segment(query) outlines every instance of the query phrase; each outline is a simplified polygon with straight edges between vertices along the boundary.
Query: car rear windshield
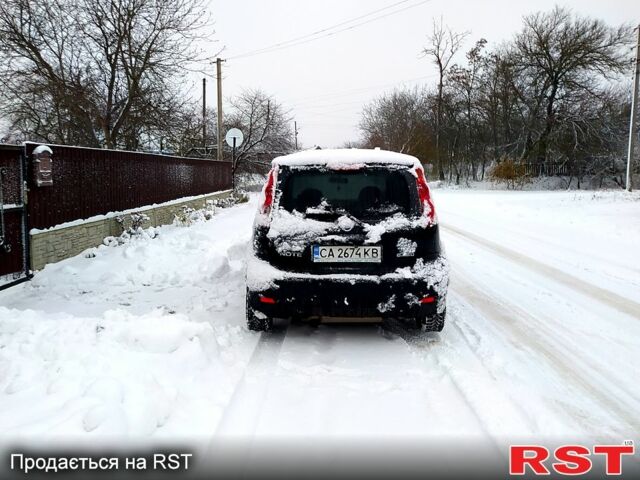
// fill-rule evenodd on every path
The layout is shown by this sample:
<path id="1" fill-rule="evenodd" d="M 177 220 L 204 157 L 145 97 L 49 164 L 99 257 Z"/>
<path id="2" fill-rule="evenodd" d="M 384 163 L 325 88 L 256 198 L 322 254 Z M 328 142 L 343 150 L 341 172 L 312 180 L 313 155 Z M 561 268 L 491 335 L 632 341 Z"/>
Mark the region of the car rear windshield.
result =
<path id="1" fill-rule="evenodd" d="M 354 171 L 343 171 L 312 169 L 300 170 L 292 169 L 286 179 L 282 188 L 281 207 L 291 212 L 296 211 L 311 216 L 339 215 L 346 213 L 362 218 L 372 218 L 410 212 L 410 195 L 406 171 L 398 169 L 364 168 Z"/>

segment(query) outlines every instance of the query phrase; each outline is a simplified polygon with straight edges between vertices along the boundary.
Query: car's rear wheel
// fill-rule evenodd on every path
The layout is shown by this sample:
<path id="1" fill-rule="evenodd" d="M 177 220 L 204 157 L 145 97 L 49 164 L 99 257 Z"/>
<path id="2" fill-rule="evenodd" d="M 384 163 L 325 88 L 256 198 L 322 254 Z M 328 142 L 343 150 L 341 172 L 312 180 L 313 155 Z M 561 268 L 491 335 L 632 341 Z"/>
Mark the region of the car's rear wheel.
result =
<path id="1" fill-rule="evenodd" d="M 428 316 L 419 316 L 416 320 L 416 327 L 421 329 L 424 325 L 424 330 L 428 332 L 440 332 L 444 329 L 446 313 L 446 307 L 443 312 Z"/>
<path id="2" fill-rule="evenodd" d="M 256 311 L 250 306 L 249 297 L 249 291 L 247 291 L 246 300 L 246 314 L 247 326 L 249 330 L 256 331 L 264 331 L 271 330 L 273 326 L 273 320 L 265 315 L 261 312 Z"/>

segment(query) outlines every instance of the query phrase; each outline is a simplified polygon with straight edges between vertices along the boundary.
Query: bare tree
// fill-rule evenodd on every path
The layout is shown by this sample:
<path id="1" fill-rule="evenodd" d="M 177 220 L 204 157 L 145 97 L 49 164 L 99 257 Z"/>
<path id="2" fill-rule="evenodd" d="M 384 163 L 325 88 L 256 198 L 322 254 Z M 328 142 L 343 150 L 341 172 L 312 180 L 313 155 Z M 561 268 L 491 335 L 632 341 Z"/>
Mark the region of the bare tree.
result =
<path id="1" fill-rule="evenodd" d="M 166 149 L 183 156 L 191 156 L 215 158 L 216 154 L 215 148 L 217 144 L 216 128 L 216 110 L 208 107 L 206 116 L 207 128 L 207 149 L 202 148 L 203 119 L 200 102 L 192 101 L 188 102 L 181 100 L 181 105 L 176 105 L 170 115 L 166 117 L 161 129 L 157 130 L 156 137 L 163 138 L 163 143 Z"/>
<path id="2" fill-rule="evenodd" d="M 439 71 L 438 88 L 421 90 L 423 98 L 418 100 L 412 92 L 396 92 L 382 95 L 363 109 L 360 126 L 364 144 L 413 153 L 423 160 L 435 156 L 437 176 L 457 183 L 464 179 L 484 178 L 485 167 L 506 160 L 524 175 L 569 175 L 568 185 L 576 178 L 580 188 L 587 174 L 601 183 L 606 179 L 622 184 L 619 176 L 626 135 L 625 119 L 629 114 L 629 94 L 621 87 L 620 78 L 625 66 L 625 47 L 634 40 L 628 26 L 609 27 L 600 21 L 582 17 L 562 8 L 556 8 L 550 11 L 526 16 L 522 30 L 513 39 L 489 50 L 484 40 L 479 40 L 467 54 L 464 63 L 455 65 L 452 60 L 465 35 L 455 35 L 441 24 L 435 24 L 430 46 L 422 51 L 432 58 Z M 431 139 L 435 139 L 435 155 L 429 150 Z"/>
<path id="3" fill-rule="evenodd" d="M 274 153 L 287 153 L 293 151 L 293 133 L 291 129 L 292 119 L 284 107 L 273 98 L 260 90 L 246 90 L 230 101 L 231 111 L 225 122 L 225 126 L 238 128 L 243 132 L 244 138 L 242 145 L 237 149 L 232 168 L 234 176 L 238 169 L 242 170 L 253 162 L 264 162 L 266 158 L 272 158 Z"/>
<path id="4" fill-rule="evenodd" d="M 462 115 L 461 123 L 465 140 L 461 153 L 464 158 L 464 163 L 470 167 L 470 174 L 473 179 L 477 180 L 477 160 L 484 156 L 481 139 L 484 132 L 479 125 L 479 112 L 477 107 L 479 91 L 479 83 L 484 63 L 482 52 L 486 44 L 486 39 L 480 39 L 466 55 L 467 67 L 453 65 L 450 70 L 450 78 L 451 88 L 460 105 L 457 109 Z M 485 161 L 482 162 L 482 176 L 484 176 Z"/>
<path id="5" fill-rule="evenodd" d="M 444 26 L 442 16 L 438 24 L 434 19 L 428 46 L 424 47 L 423 54 L 432 58 L 438 69 L 439 78 L 438 83 L 436 122 L 436 168 L 437 174 L 441 180 L 445 179 L 442 165 L 440 150 L 440 140 L 442 121 L 444 80 L 451 61 L 461 47 L 464 40 L 469 32 L 457 33 L 453 32 L 449 27 Z"/>
<path id="6" fill-rule="evenodd" d="M 616 28 L 608 27 L 604 22 L 575 15 L 568 9 L 555 7 L 551 12 L 532 14 L 524 18 L 524 29 L 516 36 L 515 46 L 519 54 L 522 75 L 526 77 L 528 85 L 534 93 L 534 105 L 531 109 L 534 119 L 542 118 L 542 125 L 533 142 L 527 144 L 524 155 L 526 158 L 535 149 L 534 153 L 539 162 L 543 162 L 548 158 L 549 138 L 558 122 L 562 121 L 561 105 L 573 96 L 571 92 L 580 91 L 597 98 L 600 82 L 609 79 L 623 70 L 625 63 L 621 48 L 628 41 L 629 28 L 625 25 Z"/>
<path id="7" fill-rule="evenodd" d="M 93 146 L 133 148 L 138 144 L 143 131 L 151 131 L 153 119 L 163 118 L 176 95 L 178 83 L 186 69 L 204 58 L 194 47 L 208 21 L 204 0 L 53 0 L 42 2 L 31 0 L 7 0 L 0 3 L 0 52 L 6 59 L 0 70 L 0 84 L 2 88 L 2 112 L 10 117 L 14 125 L 29 134 L 47 141 Z"/>
<path id="8" fill-rule="evenodd" d="M 429 120 L 429 107 L 426 101 L 426 93 L 421 89 L 405 89 L 386 94 L 366 105 L 363 109 L 359 127 L 363 137 L 363 144 L 370 147 L 379 147 L 390 150 L 416 155 L 425 159 L 433 150 L 432 146 L 431 129 L 428 124 Z"/>

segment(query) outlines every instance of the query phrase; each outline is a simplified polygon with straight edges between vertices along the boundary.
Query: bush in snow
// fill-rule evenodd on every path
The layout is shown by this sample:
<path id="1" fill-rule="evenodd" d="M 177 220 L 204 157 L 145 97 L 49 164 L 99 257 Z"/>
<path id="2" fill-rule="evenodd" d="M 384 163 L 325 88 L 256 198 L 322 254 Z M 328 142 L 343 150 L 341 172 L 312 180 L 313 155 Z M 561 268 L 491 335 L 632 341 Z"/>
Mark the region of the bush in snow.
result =
<path id="1" fill-rule="evenodd" d="M 249 197 L 247 193 L 239 190 L 234 192 L 226 198 L 220 199 L 207 200 L 202 209 L 194 209 L 185 205 L 181 211 L 175 215 L 173 224 L 179 226 L 189 226 L 197 222 L 206 221 L 210 220 L 215 214 L 218 208 L 228 208 L 240 203 L 244 203 L 248 201 Z"/>
<path id="2" fill-rule="evenodd" d="M 103 238 L 103 243 L 105 246 L 112 247 L 118 246 L 121 243 L 118 241 L 118 237 L 110 236 Z"/>
<path id="3" fill-rule="evenodd" d="M 181 212 L 175 214 L 173 224 L 179 226 L 189 226 L 197 222 L 208 221 L 215 215 L 217 207 L 214 200 L 208 200 L 202 209 L 194 209 L 187 206 L 182 207 Z"/>
<path id="4" fill-rule="evenodd" d="M 194 222 L 198 220 L 198 214 L 199 210 L 195 210 L 191 207 L 183 206 L 181 212 L 175 214 L 173 224 L 179 226 L 191 226 Z"/>
<path id="5" fill-rule="evenodd" d="M 134 212 L 134 213 L 129 214 L 128 218 L 125 216 L 117 216 L 116 220 L 121 226 L 123 230 L 123 234 L 127 234 L 133 236 L 141 235 L 145 233 L 144 224 L 150 221 L 149 216 L 143 213 Z M 152 232 L 154 235 L 155 237 L 155 232 Z"/>
<path id="6" fill-rule="evenodd" d="M 214 200 L 215 205 L 219 207 L 224 208 L 230 207 L 236 205 L 240 203 L 245 203 L 249 201 L 249 197 L 246 191 L 240 189 L 236 189 L 232 194 L 227 197 L 222 199 L 218 199 Z"/>
<path id="7" fill-rule="evenodd" d="M 522 189 L 524 185 L 530 181 L 529 177 L 526 173 L 524 165 L 517 163 L 513 159 L 505 157 L 491 169 L 489 176 L 491 180 L 497 183 L 505 183 L 508 188 L 514 189 L 517 187 Z"/>
<path id="8" fill-rule="evenodd" d="M 145 213 L 131 213 L 128 218 L 125 216 L 120 216 L 116 217 L 116 221 L 121 225 L 123 231 L 119 237 L 109 236 L 103 239 L 103 245 L 111 247 L 127 243 L 133 238 L 138 237 L 142 237 L 152 239 L 159 235 L 159 230 L 154 227 L 144 228 L 144 224 L 151 219 Z"/>

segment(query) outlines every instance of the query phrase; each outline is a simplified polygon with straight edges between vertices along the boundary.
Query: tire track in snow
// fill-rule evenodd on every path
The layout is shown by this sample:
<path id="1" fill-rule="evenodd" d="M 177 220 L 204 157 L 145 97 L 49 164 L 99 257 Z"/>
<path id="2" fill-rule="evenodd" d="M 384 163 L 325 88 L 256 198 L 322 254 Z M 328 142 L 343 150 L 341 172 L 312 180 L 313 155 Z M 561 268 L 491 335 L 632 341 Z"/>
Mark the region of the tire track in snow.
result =
<path id="1" fill-rule="evenodd" d="M 504 225 L 499 226 L 500 231 L 508 234 L 525 238 L 536 242 L 540 244 L 544 244 L 557 250 L 570 250 L 571 252 L 580 254 L 596 260 L 602 263 L 606 263 L 631 272 L 640 274 L 640 269 L 634 267 L 616 260 L 581 249 L 579 245 L 573 246 L 567 248 L 566 244 L 561 243 L 548 238 L 537 235 Z M 446 217 L 457 217 L 458 221 L 467 224 L 471 221 L 481 224 L 485 226 L 489 225 L 488 223 L 456 212 L 446 211 Z M 453 227 L 449 225 L 442 224 L 444 228 Z M 623 280 L 614 276 L 611 278 L 617 278 Z"/>
<path id="2" fill-rule="evenodd" d="M 213 439 L 226 436 L 245 437 L 253 437 L 267 395 L 272 374 L 277 365 L 277 360 L 286 336 L 288 328 L 284 328 L 262 333 L 259 340 L 225 409 L 216 429 Z"/>
<path id="3" fill-rule="evenodd" d="M 591 355 L 594 350 L 585 350 L 579 340 L 574 340 L 569 333 L 569 337 L 558 337 L 558 326 L 553 326 L 557 321 L 557 317 L 551 312 L 537 310 L 534 314 L 524 310 L 512 296 L 505 293 L 504 287 L 511 288 L 507 285 L 515 285 L 519 289 L 514 296 L 522 300 L 522 293 L 532 288 L 542 288 L 541 292 L 553 295 L 558 295 L 553 289 L 547 286 L 540 287 L 539 282 L 527 279 L 527 266 L 508 258 L 507 268 L 512 262 L 521 269 L 512 273 L 506 283 L 498 279 L 498 284 L 488 284 L 483 281 L 483 276 L 472 270 L 468 270 L 465 264 L 452 263 L 452 277 L 451 292 L 470 305 L 476 306 L 465 293 L 470 282 L 466 281 L 461 288 L 462 279 L 468 279 L 470 274 L 475 281 L 474 285 L 483 285 L 482 293 L 476 286 L 476 296 L 481 296 L 482 300 L 503 309 L 507 314 L 511 313 L 510 321 L 519 323 L 524 335 L 536 335 L 539 340 L 564 357 L 575 373 L 588 381 L 593 387 L 601 392 L 606 392 L 606 397 L 616 399 L 623 410 L 633 412 L 640 404 L 640 398 L 631 386 L 629 381 L 632 370 L 623 371 L 603 361 L 600 357 Z M 461 245 L 474 245 L 480 252 L 486 251 L 491 254 L 483 268 L 489 268 L 492 263 L 491 257 L 502 258 L 499 254 L 483 246 L 468 242 L 465 237 L 460 236 Z M 496 322 L 493 316 L 484 314 L 485 318 L 493 322 L 499 328 L 503 328 L 502 324 Z M 584 421 L 581 417 L 575 416 L 573 411 L 568 411 L 580 424 Z M 567 305 L 575 305 L 585 308 L 581 303 L 577 303 L 574 298 L 574 302 L 568 302 Z M 623 433 L 628 433 L 625 423 L 630 424 L 622 419 Z M 517 344 L 523 344 L 522 339 L 517 339 Z M 498 277 L 491 277 L 495 283 Z M 525 347 L 532 347 L 524 342 Z M 567 377 L 563 373 L 561 378 Z"/>
<path id="4" fill-rule="evenodd" d="M 563 354 L 564 349 L 550 336 L 543 338 L 530 328 L 526 328 L 527 323 L 537 323 L 537 319 L 513 304 L 507 307 L 487 298 L 486 292 L 480 290 L 471 283 L 463 279 L 463 276 L 454 274 L 452 278 L 451 289 L 458 295 L 475 307 L 487 318 L 493 320 L 502 330 L 507 331 L 511 338 L 515 338 L 521 345 L 526 345 L 534 351 L 543 355 L 547 360 L 562 376 L 566 381 L 589 394 L 590 398 L 612 413 L 635 431 L 640 431 L 640 418 L 635 417 L 633 412 L 637 411 L 636 407 L 628 404 L 620 398 L 611 397 L 598 386 L 593 384 L 589 372 L 585 373 L 580 369 L 574 367 L 575 362 Z"/>
<path id="5" fill-rule="evenodd" d="M 256 429 L 264 407 L 264 401 L 268 395 L 269 387 L 288 328 L 284 328 L 262 333 L 225 408 L 206 449 L 199 455 L 206 460 L 197 467 L 204 476 L 214 467 L 225 473 L 241 478 L 249 475 L 251 469 Z"/>
<path id="6" fill-rule="evenodd" d="M 439 339 L 440 333 L 418 331 L 407 329 L 401 320 L 387 320 L 384 325 L 385 329 L 399 336 L 407 345 L 407 347 L 415 352 L 420 356 L 424 355 L 425 351 L 430 348 L 432 343 Z M 448 368 L 442 367 L 443 372 L 449 379 L 459 397 L 468 409 L 478 426 L 483 435 L 490 441 L 492 451 L 500 458 L 506 459 L 504 451 L 498 443 L 497 440 L 486 427 L 487 423 L 478 409 L 469 399 L 468 395 Z M 439 359 L 437 365 L 442 366 Z"/>
<path id="7" fill-rule="evenodd" d="M 498 377 L 495 372 L 489 364 L 486 357 L 483 357 L 479 352 L 476 345 L 475 347 L 470 340 L 470 335 L 475 335 L 481 342 L 481 337 L 480 332 L 463 328 L 460 323 L 459 316 L 454 316 L 448 319 L 448 328 L 452 328 L 456 330 L 462 341 L 466 344 L 471 355 L 476 358 L 479 363 L 487 374 L 492 380 L 497 381 Z M 526 423 L 531 432 L 535 427 L 525 408 L 514 398 L 509 395 L 505 395 L 510 407 L 514 409 L 515 413 L 522 422 Z M 472 307 L 466 304 L 460 305 L 464 301 L 460 296 L 453 301 L 457 303 L 463 308 L 467 308 L 471 309 Z M 449 292 L 449 298 L 456 296 L 456 292 Z"/>
<path id="8" fill-rule="evenodd" d="M 446 231 L 473 242 L 496 253 L 502 257 L 517 263 L 554 280 L 580 293 L 598 301 L 614 309 L 640 320 L 640 304 L 627 298 L 584 281 L 559 269 L 546 264 L 526 255 L 522 254 L 477 235 L 452 226 L 442 224 Z"/>

